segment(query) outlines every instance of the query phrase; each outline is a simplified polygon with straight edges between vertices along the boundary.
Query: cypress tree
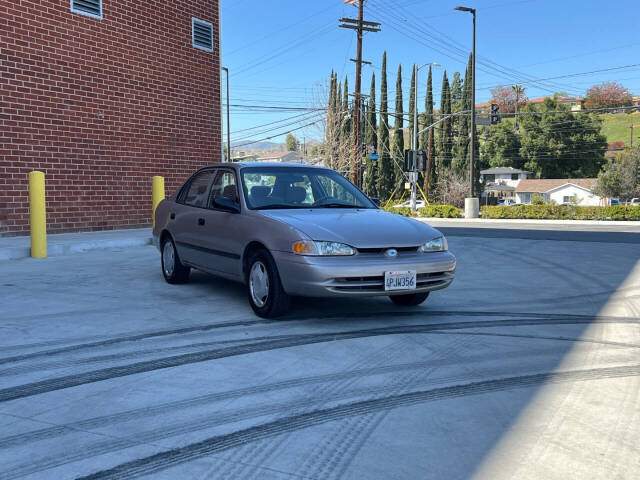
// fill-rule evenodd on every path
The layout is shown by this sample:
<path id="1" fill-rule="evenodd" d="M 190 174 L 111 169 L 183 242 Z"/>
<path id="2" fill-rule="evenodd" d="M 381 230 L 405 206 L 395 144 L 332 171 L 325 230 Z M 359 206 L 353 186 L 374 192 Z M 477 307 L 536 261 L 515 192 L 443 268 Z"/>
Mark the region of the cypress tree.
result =
<path id="1" fill-rule="evenodd" d="M 390 155 L 389 128 L 388 121 L 388 107 L 387 84 L 387 57 L 386 50 L 383 54 L 382 67 L 381 89 L 380 118 L 378 138 L 378 153 L 380 157 L 378 175 L 378 194 L 382 202 L 386 201 L 392 193 L 394 188 L 394 181 L 393 170 Z"/>
<path id="2" fill-rule="evenodd" d="M 430 178 L 429 185 L 435 186 L 437 179 L 436 157 L 435 146 L 435 130 L 433 128 L 430 137 L 428 129 L 422 133 L 420 139 L 420 148 L 427 150 L 431 160 Z M 432 74 L 432 68 L 430 64 L 428 73 L 427 86 L 425 102 L 425 113 L 423 117 L 423 126 L 420 128 L 426 128 L 434 123 L 434 106 L 433 97 Z M 428 191 L 427 186 L 425 180 L 425 191 Z"/>
<path id="3" fill-rule="evenodd" d="M 348 93 L 348 78 L 349 77 L 345 76 L 343 97 L 342 106 L 342 111 L 346 113 L 346 112 L 350 112 Z M 347 115 L 344 121 L 343 136 L 343 140 L 347 141 L 346 140 L 350 138 L 352 128 L 353 120 L 350 115 Z"/>
<path id="4" fill-rule="evenodd" d="M 457 119 L 458 134 L 456 140 L 453 163 L 452 167 L 457 174 L 463 176 L 468 172 L 470 149 L 469 137 L 470 129 L 470 115 L 462 115 Z M 472 71 L 472 56 L 470 55 L 466 70 L 460 103 L 460 110 L 470 111 L 472 107 L 471 103 L 472 91 L 471 93 L 472 83 L 471 79 Z"/>
<path id="5" fill-rule="evenodd" d="M 438 154 L 438 165 L 440 172 L 442 168 L 449 168 L 451 163 L 452 145 L 452 129 L 451 118 L 440 122 L 438 145 L 439 145 Z M 448 80 L 446 71 L 445 69 L 443 76 L 441 99 L 440 118 L 444 118 L 446 116 L 451 114 L 451 97 L 449 81 Z"/>
<path id="6" fill-rule="evenodd" d="M 373 146 L 377 148 L 377 126 L 376 107 L 375 84 L 375 73 L 372 74 L 369 102 L 366 115 L 364 141 L 367 146 Z M 378 161 L 369 159 L 367 161 L 366 174 L 364 180 L 364 188 L 366 193 L 372 197 L 379 197 L 377 185 L 378 179 Z"/>
<path id="7" fill-rule="evenodd" d="M 402 68 L 399 64 L 397 75 L 395 106 L 395 121 L 392 148 L 392 164 L 394 183 L 393 188 L 395 189 L 402 179 L 404 175 L 403 169 L 398 166 L 403 164 L 405 144 L 404 146 L 404 132 L 403 128 L 404 122 L 402 80 Z"/>

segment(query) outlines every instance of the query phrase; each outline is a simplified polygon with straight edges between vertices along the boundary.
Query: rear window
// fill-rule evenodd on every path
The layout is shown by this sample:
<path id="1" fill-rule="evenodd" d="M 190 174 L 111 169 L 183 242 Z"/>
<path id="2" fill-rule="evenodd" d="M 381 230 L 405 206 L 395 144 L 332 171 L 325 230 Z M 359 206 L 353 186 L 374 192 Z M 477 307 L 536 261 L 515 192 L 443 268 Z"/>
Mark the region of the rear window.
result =
<path id="1" fill-rule="evenodd" d="M 208 170 L 199 173 L 193 178 L 187 188 L 184 200 L 184 204 L 197 207 L 205 207 L 208 194 L 208 187 L 214 172 L 212 170 Z"/>

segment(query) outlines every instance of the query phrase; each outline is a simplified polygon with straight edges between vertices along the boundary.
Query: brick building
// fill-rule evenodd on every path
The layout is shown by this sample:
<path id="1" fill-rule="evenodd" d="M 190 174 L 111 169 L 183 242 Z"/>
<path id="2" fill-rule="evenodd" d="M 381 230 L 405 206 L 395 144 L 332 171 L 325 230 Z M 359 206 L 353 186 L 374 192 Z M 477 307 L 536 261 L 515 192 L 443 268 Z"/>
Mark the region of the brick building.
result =
<path id="1" fill-rule="evenodd" d="M 208 0 L 0 0 L 0 236 L 27 234 L 29 230 L 28 172 L 37 169 L 46 173 L 48 233 L 150 226 L 151 214 L 151 176 L 165 175 L 167 192 L 171 192 L 195 169 L 221 158 L 219 12 L 218 1 Z"/>

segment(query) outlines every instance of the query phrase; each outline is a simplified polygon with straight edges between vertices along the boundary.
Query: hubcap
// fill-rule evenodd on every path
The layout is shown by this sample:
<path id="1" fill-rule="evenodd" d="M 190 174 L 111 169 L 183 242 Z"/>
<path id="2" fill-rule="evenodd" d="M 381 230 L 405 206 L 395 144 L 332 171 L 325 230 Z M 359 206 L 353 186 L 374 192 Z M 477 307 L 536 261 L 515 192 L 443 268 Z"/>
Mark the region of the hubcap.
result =
<path id="1" fill-rule="evenodd" d="M 269 280 L 267 271 L 265 265 L 260 261 L 256 261 L 251 268 L 249 278 L 249 286 L 252 300 L 257 307 L 261 308 L 267 303 L 269 291 Z"/>
<path id="2" fill-rule="evenodd" d="M 163 248 L 163 253 L 162 257 L 163 265 L 164 272 L 167 277 L 171 277 L 174 271 L 175 265 L 175 253 L 172 241 L 166 241 Z"/>

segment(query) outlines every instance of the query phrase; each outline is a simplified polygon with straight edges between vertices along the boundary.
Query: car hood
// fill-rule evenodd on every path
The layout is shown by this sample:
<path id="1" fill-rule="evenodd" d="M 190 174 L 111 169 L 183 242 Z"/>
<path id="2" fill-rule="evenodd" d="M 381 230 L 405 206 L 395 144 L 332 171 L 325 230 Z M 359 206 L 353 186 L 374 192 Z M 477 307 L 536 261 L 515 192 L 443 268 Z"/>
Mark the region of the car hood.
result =
<path id="1" fill-rule="evenodd" d="M 286 223 L 314 240 L 342 242 L 357 248 L 374 248 L 418 246 L 433 238 L 441 235 L 438 231 L 423 223 L 406 217 L 376 209 L 313 209 L 295 210 L 265 210 L 260 212 L 265 216 Z"/>

